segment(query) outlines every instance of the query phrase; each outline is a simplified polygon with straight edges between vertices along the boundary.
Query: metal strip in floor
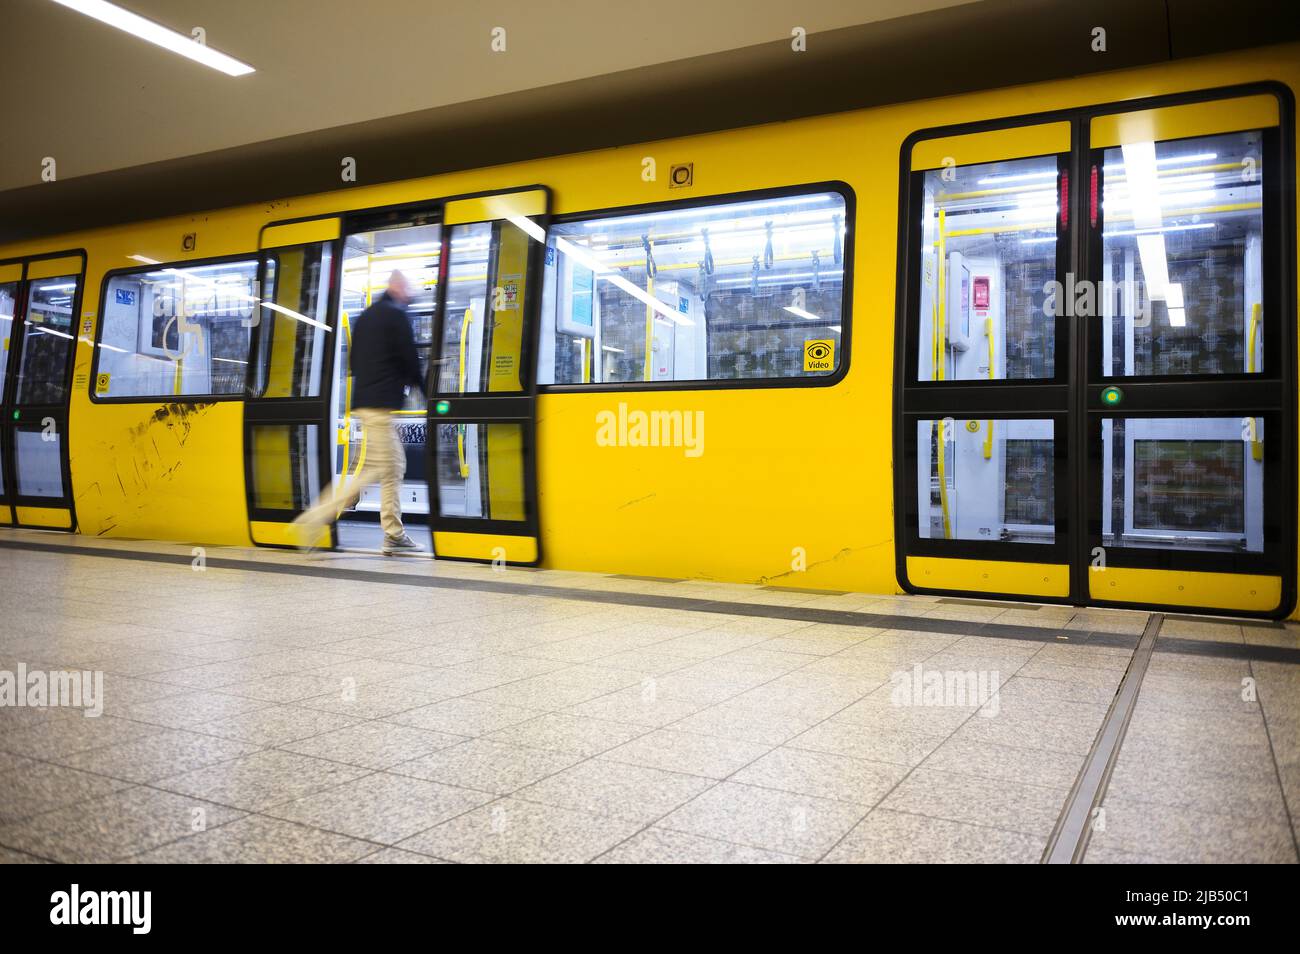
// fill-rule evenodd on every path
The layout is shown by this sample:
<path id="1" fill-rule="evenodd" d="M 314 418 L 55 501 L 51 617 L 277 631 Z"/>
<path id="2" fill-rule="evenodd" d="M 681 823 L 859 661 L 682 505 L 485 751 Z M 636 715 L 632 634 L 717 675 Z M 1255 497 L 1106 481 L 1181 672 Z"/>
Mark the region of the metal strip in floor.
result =
<path id="1" fill-rule="evenodd" d="M 1139 691 L 1156 644 L 1164 616 L 1156 612 L 1149 620 L 1123 678 L 1050 836 L 1041 860 L 1044 864 L 1061 864 L 1080 863 L 1091 836 L 1094 813 L 1102 803 L 1129 724 L 1136 706 Z"/>

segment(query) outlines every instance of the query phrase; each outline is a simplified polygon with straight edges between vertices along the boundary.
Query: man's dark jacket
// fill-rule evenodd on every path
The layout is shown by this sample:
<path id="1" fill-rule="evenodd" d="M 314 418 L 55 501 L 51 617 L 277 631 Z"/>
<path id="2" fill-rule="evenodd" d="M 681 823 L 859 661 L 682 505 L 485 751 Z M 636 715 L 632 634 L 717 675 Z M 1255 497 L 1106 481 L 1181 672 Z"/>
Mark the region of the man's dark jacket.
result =
<path id="1" fill-rule="evenodd" d="M 352 329 L 349 363 L 353 378 L 352 407 L 400 409 L 404 403 L 404 389 L 408 384 L 414 389 L 423 387 L 418 357 L 412 331 L 405 307 L 385 293 L 359 316 Z"/>

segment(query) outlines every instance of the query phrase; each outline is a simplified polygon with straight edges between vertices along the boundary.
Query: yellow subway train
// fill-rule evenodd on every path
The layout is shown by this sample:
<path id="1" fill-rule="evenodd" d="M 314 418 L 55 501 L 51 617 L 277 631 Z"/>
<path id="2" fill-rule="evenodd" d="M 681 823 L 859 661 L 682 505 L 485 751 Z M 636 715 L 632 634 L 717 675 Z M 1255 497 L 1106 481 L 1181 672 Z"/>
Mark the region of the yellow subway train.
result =
<path id="1" fill-rule="evenodd" d="M 917 592 L 1282 618 L 1296 607 L 1296 147 L 1293 92 L 1300 84 L 1300 45 L 1283 46 L 374 185 L 342 181 L 335 192 L 0 245 L 0 522 L 10 526 L 232 546 L 296 544 L 290 522 L 320 490 L 354 475 L 365 457 L 346 372 L 350 325 L 398 268 L 417 285 L 409 311 L 429 383 L 398 415 L 409 464 L 401 498 L 408 519 L 426 524 L 436 557 L 678 579 L 733 581 L 832 591 Z M 373 488 L 343 517 L 332 543 L 365 545 L 379 504 Z"/>

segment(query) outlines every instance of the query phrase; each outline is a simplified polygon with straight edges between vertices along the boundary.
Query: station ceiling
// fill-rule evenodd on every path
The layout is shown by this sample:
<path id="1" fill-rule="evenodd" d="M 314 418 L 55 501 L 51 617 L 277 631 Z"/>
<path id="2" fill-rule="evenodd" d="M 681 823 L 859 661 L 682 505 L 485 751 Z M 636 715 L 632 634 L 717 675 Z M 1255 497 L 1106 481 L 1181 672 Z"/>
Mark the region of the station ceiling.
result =
<path id="1" fill-rule="evenodd" d="M 743 0 L 655 0 L 648 2 L 497 0 L 492 4 L 389 0 L 119 0 L 120 5 L 185 34 L 201 26 L 208 45 L 255 66 L 255 74 L 231 78 L 46 0 L 4 0 L 4 55 L 0 57 L 0 241 L 337 188 L 339 155 L 353 155 L 373 182 L 668 136 L 1136 65 L 1294 38 L 1288 0 L 1235 0 L 1230 18 L 1215 0 Z M 1095 25 L 1107 26 L 1106 56 L 1092 55 L 1086 40 Z M 792 55 L 791 31 L 807 31 L 807 52 Z M 57 181 L 41 181 L 47 157 L 56 160 Z M 493 50 L 494 29 L 504 28 L 504 51 Z"/>

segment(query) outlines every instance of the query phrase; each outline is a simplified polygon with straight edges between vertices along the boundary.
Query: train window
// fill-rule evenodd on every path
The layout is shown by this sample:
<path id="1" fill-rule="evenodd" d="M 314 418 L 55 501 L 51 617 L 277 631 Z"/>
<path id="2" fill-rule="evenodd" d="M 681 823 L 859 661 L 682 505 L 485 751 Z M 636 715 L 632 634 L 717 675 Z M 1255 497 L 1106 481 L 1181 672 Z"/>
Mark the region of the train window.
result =
<path id="1" fill-rule="evenodd" d="M 157 265 L 136 271 L 114 274 L 105 285 L 94 388 L 97 398 L 155 398 L 182 395 L 244 395 L 252 329 L 259 319 L 255 316 L 257 261 L 252 258 L 233 261 L 172 266 Z"/>
<path id="2" fill-rule="evenodd" d="M 18 283 L 14 282 L 0 283 L 0 395 L 3 394 L 6 381 L 7 369 L 14 318 L 17 312 L 16 303 L 18 292 Z"/>
<path id="3" fill-rule="evenodd" d="M 15 458 L 17 475 L 17 493 L 23 496 L 56 498 L 63 496 L 62 463 L 61 446 L 63 437 L 55 430 L 19 427 L 14 430 Z"/>
<path id="4" fill-rule="evenodd" d="M 321 426 L 317 425 L 270 424 L 253 426 L 250 430 L 250 472 L 254 507 L 259 510 L 300 512 L 308 508 L 320 493 L 319 470 Z"/>
<path id="5" fill-rule="evenodd" d="M 448 286 L 445 304 L 447 317 L 443 328 L 442 355 L 455 356 L 455 361 L 445 361 L 439 370 L 437 388 L 439 393 L 475 393 L 490 390 L 519 390 L 519 366 L 517 360 L 508 361 L 508 343 L 497 339 L 497 322 L 518 313 L 519 303 L 502 301 L 503 306 L 490 321 L 488 313 L 491 297 L 490 265 L 503 228 L 510 234 L 522 234 L 512 225 L 484 222 L 456 225 L 451 228 Z M 501 355 L 507 375 L 503 388 L 491 387 L 487 372 L 493 368 L 489 360 L 493 347 L 503 346 Z M 518 335 L 516 335 L 514 354 L 518 353 Z"/>
<path id="6" fill-rule="evenodd" d="M 1264 548 L 1264 422 L 1262 418 L 1221 417 L 1149 418 L 1108 418 L 1101 420 L 1103 481 L 1103 541 L 1106 546 L 1149 547 L 1225 552 L 1261 552 Z"/>
<path id="7" fill-rule="evenodd" d="M 353 417 L 349 351 L 352 323 L 385 291 L 393 269 L 401 271 L 413 288 L 407 311 L 422 371 L 427 376 L 433 339 L 442 243 L 441 225 L 424 223 L 422 215 L 418 221 L 344 236 L 338 339 L 335 343 L 333 409 L 333 433 L 338 441 L 333 455 L 333 478 L 337 483 L 348 479 L 364 462 L 363 429 L 359 419 Z M 428 513 L 428 485 L 425 446 L 427 403 L 424 395 L 414 388 L 394 417 L 407 468 L 400 490 L 404 513 Z M 364 488 L 355 509 L 361 513 L 378 514 L 381 503 L 378 487 Z"/>
<path id="8" fill-rule="evenodd" d="M 525 515 L 523 427 L 516 423 L 472 423 L 468 424 L 442 424 L 438 426 L 437 439 L 440 445 L 438 454 L 439 510 L 441 516 L 507 520 L 523 520 Z"/>
<path id="9" fill-rule="evenodd" d="M 947 168 L 924 173 L 922 203 L 919 350 L 917 377 L 922 381 L 1052 378 L 1055 374 L 1055 323 L 1048 297 L 1057 272 L 1058 158 L 1050 156 Z"/>
<path id="10" fill-rule="evenodd" d="M 344 243 L 340 308 L 344 333 L 335 367 L 340 390 L 346 390 L 347 364 L 347 343 L 350 337 L 350 326 L 370 304 L 385 292 L 392 270 L 401 271 L 411 284 L 413 294 L 407 309 L 422 371 L 427 374 L 430 350 L 432 345 L 441 244 L 441 226 L 420 223 L 347 235 Z M 408 397 L 403 410 L 425 412 L 422 395 L 412 393 Z"/>
<path id="11" fill-rule="evenodd" d="M 832 375 L 843 361 L 846 201 L 840 193 L 825 192 L 602 217 L 553 225 L 547 243 L 538 382 L 545 384 L 587 384 L 817 378 Z"/>
<path id="12" fill-rule="evenodd" d="M 1263 194 L 1262 133 L 1253 131 L 1171 141 L 1143 142 L 1105 149 L 1103 168 L 1103 290 L 1102 368 L 1106 376 L 1208 375 L 1263 372 Z"/>
<path id="13" fill-rule="evenodd" d="M 1055 542 L 1056 509 L 1054 488 L 1055 442 L 1054 423 L 1049 419 L 946 419 L 917 421 L 918 532 L 922 539 L 951 539 L 1025 543 L 1051 543 Z"/>
<path id="14" fill-rule="evenodd" d="M 279 250 L 267 257 L 265 280 L 265 305 L 260 311 L 260 319 L 257 323 L 259 342 L 254 395 L 264 398 L 289 397 L 318 397 L 321 392 L 323 368 L 329 332 L 328 308 L 333 256 L 329 242 Z"/>
<path id="15" fill-rule="evenodd" d="M 67 374 L 74 343 L 72 312 L 79 280 L 78 276 L 64 276 L 33 281 L 29 284 L 17 381 L 17 402 L 24 405 L 55 405 L 63 402 L 67 386 Z"/>

